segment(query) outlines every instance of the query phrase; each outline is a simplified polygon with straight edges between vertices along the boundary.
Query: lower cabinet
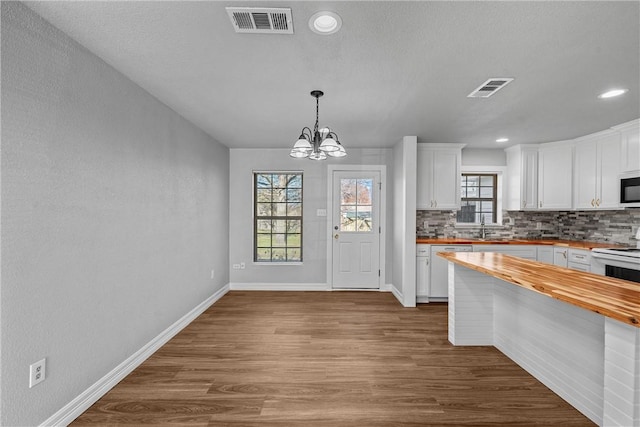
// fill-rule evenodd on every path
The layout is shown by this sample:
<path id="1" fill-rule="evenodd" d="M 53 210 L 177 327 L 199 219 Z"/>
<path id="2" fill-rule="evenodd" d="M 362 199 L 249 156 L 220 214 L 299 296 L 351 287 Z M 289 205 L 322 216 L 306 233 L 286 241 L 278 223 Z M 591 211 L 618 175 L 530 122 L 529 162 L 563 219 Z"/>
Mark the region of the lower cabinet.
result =
<path id="1" fill-rule="evenodd" d="M 554 246 L 537 246 L 537 261 L 540 262 L 549 264 L 554 265 Z"/>
<path id="2" fill-rule="evenodd" d="M 482 245 L 473 245 L 473 252 L 489 252 L 500 253 L 514 256 L 531 260 L 537 260 L 537 251 L 536 246 L 532 245 L 499 245 L 484 244 Z"/>
<path id="3" fill-rule="evenodd" d="M 416 302 L 420 303 L 429 302 L 429 294 L 430 288 L 429 284 L 430 278 L 430 245 L 422 244 L 418 244 L 416 252 Z"/>
<path id="4" fill-rule="evenodd" d="M 431 260 L 429 301 L 448 301 L 448 261 L 441 257 L 437 256 L 437 252 L 471 252 L 473 248 L 471 245 L 431 245 Z"/>
<path id="5" fill-rule="evenodd" d="M 568 248 L 564 247 L 554 247 L 554 253 L 553 264 L 557 266 L 566 267 L 564 268 L 568 267 Z"/>

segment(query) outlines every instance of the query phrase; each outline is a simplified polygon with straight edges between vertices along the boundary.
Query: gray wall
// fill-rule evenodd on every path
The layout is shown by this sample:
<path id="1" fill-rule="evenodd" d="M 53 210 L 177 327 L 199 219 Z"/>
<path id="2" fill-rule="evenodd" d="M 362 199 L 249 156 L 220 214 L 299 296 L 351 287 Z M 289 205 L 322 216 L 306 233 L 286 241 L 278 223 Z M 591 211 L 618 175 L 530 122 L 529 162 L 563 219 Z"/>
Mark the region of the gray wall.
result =
<path id="1" fill-rule="evenodd" d="M 1 362 L 1 425 L 38 425 L 228 282 L 229 151 L 75 42 L 38 17 L 20 3 L 2 2 L 2 35 L 1 282 L 0 328 Z M 46 356 L 48 379 L 30 390 L 28 386 L 28 365 Z M 213 267 L 216 279 L 209 278 Z"/>
<path id="2" fill-rule="evenodd" d="M 506 154 L 504 149 L 494 149 L 472 148 L 467 147 L 462 150 L 461 162 L 462 166 L 506 166 Z"/>
<path id="3" fill-rule="evenodd" d="M 233 283 L 311 283 L 315 284 L 327 283 L 327 221 L 330 217 L 317 217 L 317 209 L 327 209 L 327 176 L 329 164 L 352 165 L 387 165 L 387 177 L 391 177 L 392 149 L 350 149 L 347 144 L 348 157 L 338 160 L 314 161 L 306 159 L 294 159 L 290 157 L 288 149 L 230 149 L 230 213 L 229 227 L 231 231 L 229 247 L 230 264 L 245 262 L 246 269 L 242 270 L 231 270 L 229 280 Z M 253 204 L 252 181 L 253 171 L 303 171 L 303 233 L 303 265 L 266 265 L 253 262 Z M 390 255 L 392 215 L 387 211 L 387 232 L 386 236 L 387 258 L 385 262 L 387 284 L 391 278 L 391 270 L 392 264 Z M 391 205 L 390 200 L 392 187 L 388 185 L 387 206 Z"/>

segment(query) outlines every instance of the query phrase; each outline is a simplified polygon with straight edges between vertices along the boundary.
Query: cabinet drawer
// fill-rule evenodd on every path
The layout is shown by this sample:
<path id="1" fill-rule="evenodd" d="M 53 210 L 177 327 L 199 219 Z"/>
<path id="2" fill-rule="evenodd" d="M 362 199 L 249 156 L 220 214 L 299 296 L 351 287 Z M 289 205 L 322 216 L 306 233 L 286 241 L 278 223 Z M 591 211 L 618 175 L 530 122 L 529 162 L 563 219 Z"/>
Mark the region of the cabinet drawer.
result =
<path id="1" fill-rule="evenodd" d="M 417 245 L 416 254 L 416 256 L 424 256 L 428 257 L 430 254 L 430 245 Z"/>
<path id="2" fill-rule="evenodd" d="M 569 262 L 568 264 L 568 268 L 585 272 L 590 272 L 590 267 L 589 265 L 581 264 L 582 263 Z"/>
<path id="3" fill-rule="evenodd" d="M 574 263 L 586 265 L 590 265 L 591 260 L 591 256 L 589 251 L 576 249 L 569 249 L 568 254 L 568 263 Z"/>

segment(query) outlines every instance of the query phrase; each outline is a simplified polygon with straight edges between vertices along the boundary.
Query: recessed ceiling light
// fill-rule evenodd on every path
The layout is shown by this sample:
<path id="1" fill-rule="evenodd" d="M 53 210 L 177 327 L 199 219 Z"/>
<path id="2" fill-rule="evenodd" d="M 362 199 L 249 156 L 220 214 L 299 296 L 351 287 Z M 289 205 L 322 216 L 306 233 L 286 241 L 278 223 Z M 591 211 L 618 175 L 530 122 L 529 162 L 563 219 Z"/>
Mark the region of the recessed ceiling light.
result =
<path id="1" fill-rule="evenodd" d="M 504 143 L 510 141 L 508 140 L 510 139 L 502 137 L 504 138 L 500 138 L 496 139 L 496 142 L 499 143 Z"/>
<path id="2" fill-rule="evenodd" d="M 327 35 L 335 33 L 341 29 L 342 21 L 339 15 L 333 12 L 325 11 L 315 13 L 310 19 L 309 22 L 309 26 L 312 31 L 318 34 Z"/>
<path id="3" fill-rule="evenodd" d="M 603 93 L 598 96 L 598 98 L 605 99 L 619 96 L 627 92 L 627 90 L 625 89 L 614 89 Z"/>

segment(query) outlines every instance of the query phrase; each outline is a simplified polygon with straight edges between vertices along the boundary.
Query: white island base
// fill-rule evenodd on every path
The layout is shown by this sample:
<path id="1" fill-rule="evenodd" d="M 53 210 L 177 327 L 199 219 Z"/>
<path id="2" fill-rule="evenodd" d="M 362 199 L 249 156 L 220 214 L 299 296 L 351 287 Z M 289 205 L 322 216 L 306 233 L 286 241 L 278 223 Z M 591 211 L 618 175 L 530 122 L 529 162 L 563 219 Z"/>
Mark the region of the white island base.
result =
<path id="1" fill-rule="evenodd" d="M 640 328 L 567 303 L 449 261 L 449 342 L 458 346 L 489 345 L 494 346 L 586 416 L 600 426 L 617 426 L 640 427 Z"/>

